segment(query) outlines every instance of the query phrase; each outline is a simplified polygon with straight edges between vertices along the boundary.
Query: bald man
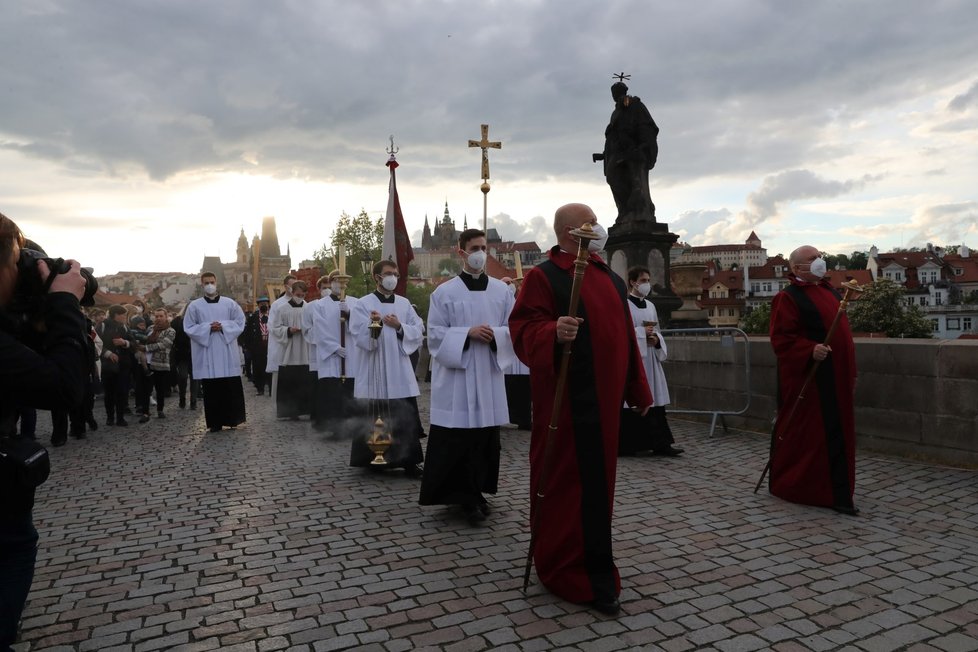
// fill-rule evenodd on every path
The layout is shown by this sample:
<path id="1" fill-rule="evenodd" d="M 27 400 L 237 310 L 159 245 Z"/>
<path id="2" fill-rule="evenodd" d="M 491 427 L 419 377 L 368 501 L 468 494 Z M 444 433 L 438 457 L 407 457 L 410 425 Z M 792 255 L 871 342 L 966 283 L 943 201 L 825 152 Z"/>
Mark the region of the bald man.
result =
<path id="1" fill-rule="evenodd" d="M 603 249 L 606 235 L 589 206 L 571 203 L 556 210 L 554 228 L 558 244 L 550 250 L 548 259 L 527 273 L 509 321 L 516 355 L 529 367 L 534 409 L 530 456 L 530 496 L 542 493 L 534 558 L 539 580 L 553 593 L 574 603 L 586 603 L 609 616 L 619 613 L 620 577 L 612 556 L 611 518 L 615 487 L 620 409 L 625 400 L 644 415 L 653 403 L 635 336 L 627 301 L 627 286 L 596 253 Z M 589 223 L 601 237 L 589 243 L 589 256 L 582 282 L 578 317 L 567 315 L 579 240 L 570 232 Z M 563 344 L 572 342 L 573 350 L 550 461 L 545 461 L 545 450 Z M 538 485 L 546 464 L 550 464 L 545 488 Z"/>
<path id="2" fill-rule="evenodd" d="M 853 401 L 856 373 L 853 341 L 846 315 L 842 314 L 831 341 L 825 344 L 827 333 L 838 312 L 841 298 L 825 278 L 826 264 L 815 247 L 807 245 L 794 250 L 789 257 L 790 284 L 773 299 L 769 336 L 778 361 L 779 407 L 772 445 L 769 487 L 772 494 L 792 502 L 832 508 L 844 515 L 858 514 L 853 502 L 855 470 L 855 442 Z M 798 400 L 807 372 L 816 361 L 819 366 L 802 399 Z M 790 423 L 784 422 L 797 401 Z"/>

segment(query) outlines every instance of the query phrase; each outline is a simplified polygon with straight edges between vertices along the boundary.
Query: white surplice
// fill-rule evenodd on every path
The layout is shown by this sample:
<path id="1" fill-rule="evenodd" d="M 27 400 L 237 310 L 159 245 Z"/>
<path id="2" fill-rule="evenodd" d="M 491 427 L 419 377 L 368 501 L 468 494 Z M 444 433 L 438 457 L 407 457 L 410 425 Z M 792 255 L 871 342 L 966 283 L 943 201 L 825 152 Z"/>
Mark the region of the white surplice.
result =
<path id="1" fill-rule="evenodd" d="M 296 307 L 287 301 L 277 311 L 273 320 L 269 319 L 270 343 L 273 339 L 279 344 L 279 356 L 278 367 L 308 365 L 308 350 L 303 333 L 303 314 L 304 306 Z M 289 327 L 301 329 L 295 333 L 289 334 Z"/>
<path id="2" fill-rule="evenodd" d="M 639 349 L 653 398 L 653 407 L 660 407 L 670 404 L 670 397 L 662 364 L 667 358 L 667 347 L 666 342 L 661 332 L 656 309 L 651 300 L 645 299 L 645 308 L 639 308 L 630 299 L 628 302 L 634 326 Z M 655 322 L 654 330 L 659 339 L 660 346 L 657 348 L 648 342 L 643 322 Z"/>
<path id="3" fill-rule="evenodd" d="M 315 315 L 321 308 L 321 301 L 332 301 L 328 295 L 318 299 L 304 302 L 301 322 L 303 337 L 305 341 L 307 349 L 307 358 L 310 371 L 318 372 L 318 363 L 317 344 L 313 335 L 313 330 Z"/>
<path id="4" fill-rule="evenodd" d="M 397 398 L 416 397 L 420 394 L 412 363 L 409 356 L 419 348 L 423 341 L 424 325 L 421 319 L 406 298 L 394 294 L 395 303 L 382 303 L 375 292 L 359 299 L 351 309 L 350 332 L 356 345 L 359 349 L 357 357 L 357 372 L 355 376 L 354 394 L 355 398 Z M 371 338 L 369 326 L 371 311 L 378 311 L 382 317 L 392 314 L 398 318 L 402 329 L 402 337 L 391 326 L 383 325 L 379 339 Z"/>
<path id="5" fill-rule="evenodd" d="M 486 290 L 469 290 L 460 276 L 441 284 L 431 296 L 428 321 L 428 343 L 432 359 L 431 401 L 430 424 L 451 428 L 482 428 L 498 426 L 509 422 L 504 375 L 516 359 L 509 334 L 508 318 L 514 304 L 514 298 L 507 285 L 497 279 L 489 278 Z M 468 338 L 469 328 L 481 325 L 490 325 L 494 334 L 495 350 L 488 344 Z"/>
<path id="6" fill-rule="evenodd" d="M 266 372 L 271 373 L 277 372 L 280 364 L 281 356 L 281 347 L 278 341 L 269 336 L 268 341 Z M 269 309 L 268 318 L 269 329 L 273 323 L 273 319 L 279 308 L 284 304 L 288 303 L 289 299 L 288 294 L 283 294 L 272 303 Z"/>
<path id="7" fill-rule="evenodd" d="M 243 332 L 245 325 L 245 317 L 241 308 L 233 299 L 221 296 L 213 304 L 202 297 L 194 300 L 188 306 L 183 320 L 184 329 L 191 341 L 191 348 L 194 380 L 234 377 L 242 375 L 237 337 Z M 211 327 L 212 322 L 220 322 L 222 330 L 212 332 Z"/>
<path id="8" fill-rule="evenodd" d="M 313 329 L 313 337 L 317 346 L 318 366 L 317 372 L 319 378 L 342 378 L 344 369 L 343 359 L 339 353 L 341 346 L 345 349 L 345 378 L 355 378 L 358 368 L 358 348 L 355 344 L 350 328 L 350 320 L 341 323 L 341 310 L 344 302 L 336 301 L 329 297 L 324 297 L 319 303 L 319 308 L 315 314 Z M 351 314 L 358 300 L 348 295 L 345 299 L 346 308 Z M 341 344 L 341 331 L 345 328 L 345 334 Z"/>

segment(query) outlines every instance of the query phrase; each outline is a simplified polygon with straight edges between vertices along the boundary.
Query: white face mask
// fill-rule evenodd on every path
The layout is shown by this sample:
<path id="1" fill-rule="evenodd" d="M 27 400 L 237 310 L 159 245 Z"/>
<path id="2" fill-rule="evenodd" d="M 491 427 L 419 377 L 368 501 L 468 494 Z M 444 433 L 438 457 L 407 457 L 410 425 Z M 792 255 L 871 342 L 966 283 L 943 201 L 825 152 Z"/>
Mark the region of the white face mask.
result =
<path id="1" fill-rule="evenodd" d="M 321 289 L 320 287 L 320 293 L 322 297 L 327 298 L 332 294 L 331 289 L 326 287 L 322 287 Z"/>
<path id="2" fill-rule="evenodd" d="M 330 288 L 331 292 L 336 295 L 340 295 L 342 289 L 340 283 L 334 282 L 332 282 Z"/>
<path id="3" fill-rule="evenodd" d="M 203 289 L 205 294 L 211 296 L 217 293 L 217 289 L 216 284 L 209 283 L 204 285 Z"/>
<path id="4" fill-rule="evenodd" d="M 474 252 L 469 253 L 467 257 L 468 266 L 477 272 L 481 272 L 484 268 L 487 260 L 487 254 L 483 251 L 479 250 Z"/>
<path id="5" fill-rule="evenodd" d="M 383 276 L 381 283 L 382 287 L 389 292 L 393 292 L 396 287 L 398 282 L 398 278 L 394 276 Z"/>
<path id="6" fill-rule="evenodd" d="M 588 247 L 589 252 L 593 253 L 597 253 L 604 250 L 608 237 L 606 230 L 599 224 L 595 224 L 591 226 L 593 231 L 598 237 L 597 239 L 589 240 Z"/>
<path id="7" fill-rule="evenodd" d="M 810 273 L 814 276 L 820 279 L 824 277 L 827 271 L 827 266 L 825 260 L 820 257 L 812 261 L 810 265 Z"/>
<path id="8" fill-rule="evenodd" d="M 651 289 L 651 284 L 647 282 L 637 285 L 636 291 L 640 297 L 646 297 L 650 293 Z"/>

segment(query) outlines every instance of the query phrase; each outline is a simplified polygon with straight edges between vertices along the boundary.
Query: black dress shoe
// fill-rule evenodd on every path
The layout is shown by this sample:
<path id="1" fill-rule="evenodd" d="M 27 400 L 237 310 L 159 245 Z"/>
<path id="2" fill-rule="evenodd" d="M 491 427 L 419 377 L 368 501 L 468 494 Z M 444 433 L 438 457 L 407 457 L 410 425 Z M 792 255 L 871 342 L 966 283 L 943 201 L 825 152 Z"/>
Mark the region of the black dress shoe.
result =
<path id="1" fill-rule="evenodd" d="M 127 421 L 123 418 L 119 418 L 121 419 L 117 419 L 115 425 L 123 427 L 125 427 L 129 425 Z"/>
<path id="2" fill-rule="evenodd" d="M 83 430 L 72 430 L 70 433 L 71 437 L 78 439 L 86 439 L 86 432 Z"/>
<path id="3" fill-rule="evenodd" d="M 486 517 L 477 505 L 470 504 L 461 506 L 468 522 L 472 526 L 478 526 L 486 520 Z"/>
<path id="4" fill-rule="evenodd" d="M 855 516 L 859 514 L 859 509 L 854 506 L 836 505 L 831 508 L 838 513 L 850 516 Z"/>
<path id="5" fill-rule="evenodd" d="M 616 599 L 612 599 L 610 600 L 595 600 L 590 603 L 590 606 L 597 611 L 603 614 L 611 616 L 617 615 L 620 611 L 620 602 Z"/>
<path id="6" fill-rule="evenodd" d="M 487 501 L 483 498 L 477 506 L 478 509 L 483 516 L 488 516 L 491 512 L 491 508 Z"/>
<path id="7" fill-rule="evenodd" d="M 420 464 L 415 464 L 404 467 L 405 474 L 409 477 L 420 478 L 423 474 L 423 468 Z"/>
<path id="8" fill-rule="evenodd" d="M 115 424 L 115 420 L 112 418 L 108 418 L 106 421 L 106 426 L 114 426 Z"/>
<path id="9" fill-rule="evenodd" d="M 654 455 L 668 456 L 673 457 L 681 455 L 685 451 L 682 449 L 676 448 L 671 445 L 665 448 L 656 449 L 652 450 Z"/>
<path id="10" fill-rule="evenodd" d="M 62 436 L 52 436 L 51 443 L 52 447 L 59 447 L 64 446 L 67 442 L 67 434 Z"/>
<path id="11" fill-rule="evenodd" d="M 149 414 L 142 414 L 138 421 L 141 424 L 147 423 L 150 419 Z"/>
<path id="12" fill-rule="evenodd" d="M 87 426 L 90 430 L 95 431 L 98 429 L 98 424 L 94 418 L 93 418 L 86 421 Z"/>
<path id="13" fill-rule="evenodd" d="M 213 428 L 209 428 L 209 432 L 214 433 L 221 432 L 222 428 L 223 427 L 211 427 Z"/>

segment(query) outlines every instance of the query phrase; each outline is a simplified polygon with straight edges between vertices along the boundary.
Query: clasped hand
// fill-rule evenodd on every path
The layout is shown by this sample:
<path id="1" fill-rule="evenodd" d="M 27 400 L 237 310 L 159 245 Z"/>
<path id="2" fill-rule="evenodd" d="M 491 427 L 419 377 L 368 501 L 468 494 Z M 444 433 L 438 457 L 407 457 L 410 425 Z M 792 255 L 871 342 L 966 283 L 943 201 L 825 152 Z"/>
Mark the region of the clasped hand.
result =
<path id="1" fill-rule="evenodd" d="M 477 326 L 474 326 L 469 329 L 468 334 L 470 340 L 486 343 L 490 343 L 494 338 L 494 334 L 492 328 L 485 324 Z"/>

